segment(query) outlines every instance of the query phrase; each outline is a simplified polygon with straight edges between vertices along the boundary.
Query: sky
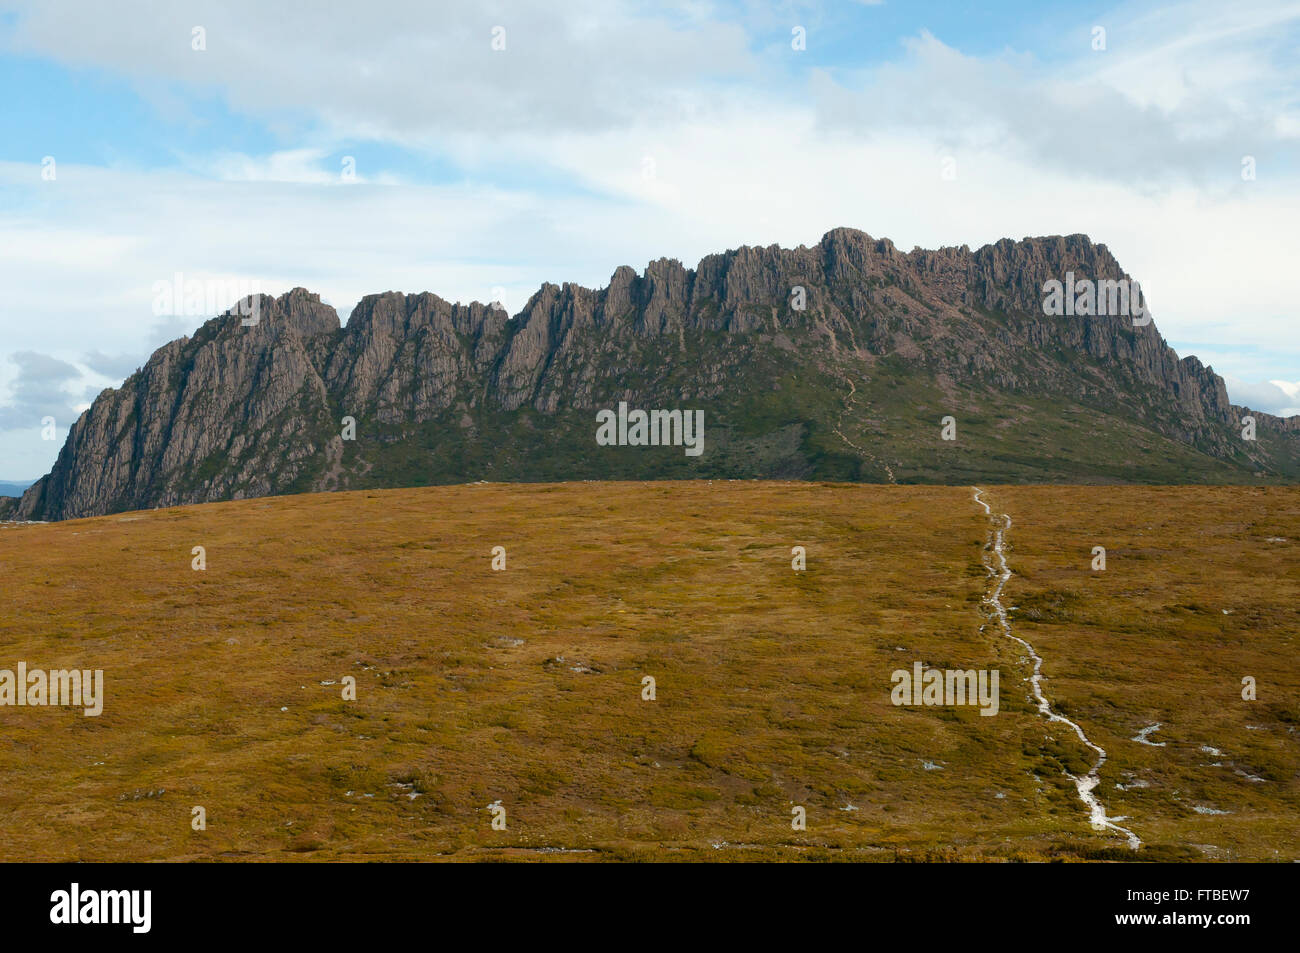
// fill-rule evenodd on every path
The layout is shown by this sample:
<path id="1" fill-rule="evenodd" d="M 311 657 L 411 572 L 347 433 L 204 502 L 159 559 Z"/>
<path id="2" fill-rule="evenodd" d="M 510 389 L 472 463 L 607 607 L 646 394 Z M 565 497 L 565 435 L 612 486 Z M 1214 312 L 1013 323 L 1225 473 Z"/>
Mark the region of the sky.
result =
<path id="1" fill-rule="evenodd" d="M 692 267 L 704 255 L 744 245 L 813 245 L 832 227 L 856 227 L 908 250 L 1081 232 L 1106 245 L 1143 288 L 1160 331 L 1181 356 L 1194 354 L 1225 377 L 1233 402 L 1281 415 L 1300 414 L 1300 266 L 1300 2 L 860 2 L 709 2 L 705 0 L 518 2 L 398 0 L 290 5 L 251 0 L 0 1 L 0 479 L 33 479 L 49 470 L 74 419 L 103 388 L 117 386 L 161 344 L 192 331 L 243 294 L 308 287 L 346 316 L 363 294 L 431 291 L 450 301 L 501 301 L 514 314 L 544 281 L 603 287 L 617 266 L 673 257 Z M 207 290 L 201 302 L 159 295 L 178 282 Z"/>

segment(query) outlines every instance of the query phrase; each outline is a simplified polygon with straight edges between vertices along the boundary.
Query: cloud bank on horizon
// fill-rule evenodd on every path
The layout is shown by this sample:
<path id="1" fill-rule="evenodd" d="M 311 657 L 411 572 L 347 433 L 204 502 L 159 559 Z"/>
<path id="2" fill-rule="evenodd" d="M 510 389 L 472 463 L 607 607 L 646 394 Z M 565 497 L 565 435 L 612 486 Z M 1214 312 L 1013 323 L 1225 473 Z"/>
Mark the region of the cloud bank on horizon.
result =
<path id="1" fill-rule="evenodd" d="M 1233 401 L 1280 415 L 1300 413 L 1300 336 L 1295 334 L 1294 222 L 1300 218 L 1299 3 L 1129 2 L 1098 12 L 1095 4 L 1010 2 L 974 17 L 961 2 L 775 4 L 577 0 L 567 3 L 388 0 L 284 13 L 259 1 L 49 3 L 0 0 L 0 76 L 6 95 L 0 136 L 0 478 L 31 478 L 49 469 L 71 422 L 101 388 L 118 384 L 162 342 L 191 331 L 212 313 L 156 316 L 154 285 L 182 273 L 187 279 L 252 280 L 267 294 L 305 285 L 346 314 L 364 293 L 430 290 L 450 300 L 497 300 L 515 312 L 544 280 L 602 286 L 616 267 L 669 256 L 687 262 L 739 244 L 810 245 L 835 226 L 857 227 L 909 249 L 1081 232 L 1107 245 L 1148 294 L 1161 331 L 1180 354 L 1195 354 L 1225 376 Z M 43 417 L 56 416 L 58 440 L 41 440 Z"/>

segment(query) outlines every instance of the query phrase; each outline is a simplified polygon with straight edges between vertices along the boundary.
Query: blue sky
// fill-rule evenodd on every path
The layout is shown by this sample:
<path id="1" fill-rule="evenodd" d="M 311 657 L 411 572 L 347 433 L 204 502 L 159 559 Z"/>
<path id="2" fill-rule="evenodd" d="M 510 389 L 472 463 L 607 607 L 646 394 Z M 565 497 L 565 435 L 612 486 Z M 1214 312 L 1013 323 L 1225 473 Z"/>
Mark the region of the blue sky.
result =
<path id="1" fill-rule="evenodd" d="M 0 0 L 0 375 L 0 479 L 32 478 L 48 470 L 78 410 L 145 360 L 153 348 L 196 327 L 210 314 L 155 312 L 153 286 L 176 275 L 277 293 L 303 284 L 347 314 L 363 293 L 431 290 L 451 300 L 501 299 L 515 312 L 543 280 L 601 286 L 617 266 L 673 256 L 691 265 L 705 254 L 742 244 L 813 244 L 831 227 L 853 226 L 911 249 L 1083 231 L 1108 246 L 1148 293 L 1159 328 L 1181 355 L 1195 353 L 1227 378 L 1233 400 L 1276 413 L 1300 413 L 1300 336 L 1295 334 L 1295 222 L 1300 216 L 1299 3 L 1235 3 L 657 2 L 476 3 L 381 0 L 365 4 L 317 4 L 290 20 L 277 5 L 241 0 L 207 3 L 118 0 L 114 4 Z M 56 440 L 41 439 L 43 417 L 56 418 Z M 1256 178 L 1242 179 L 1244 156 L 1254 159 Z M 955 180 L 939 177 L 943 161 L 957 168 Z"/>

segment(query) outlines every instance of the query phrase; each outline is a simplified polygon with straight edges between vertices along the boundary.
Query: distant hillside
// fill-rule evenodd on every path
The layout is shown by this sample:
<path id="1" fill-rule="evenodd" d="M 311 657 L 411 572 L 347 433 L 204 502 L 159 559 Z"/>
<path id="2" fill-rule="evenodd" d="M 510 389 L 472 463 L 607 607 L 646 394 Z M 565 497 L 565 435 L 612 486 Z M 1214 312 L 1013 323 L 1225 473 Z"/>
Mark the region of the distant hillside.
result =
<path id="1" fill-rule="evenodd" d="M 0 481 L 0 520 L 9 519 L 17 508 L 22 494 L 34 481 Z"/>
<path id="2" fill-rule="evenodd" d="M 1258 483 L 1300 481 L 1300 420 L 1254 412 L 1257 440 L 1242 439 L 1243 408 L 1231 405 L 1222 380 L 1194 357 L 1179 359 L 1151 324 L 1135 327 L 1130 316 L 1045 315 L 1043 287 L 1049 280 L 1128 278 L 1106 248 L 1078 235 L 905 253 L 860 231 L 837 228 L 813 248 L 746 247 L 707 257 L 693 270 L 663 258 L 640 274 L 621 266 L 602 290 L 546 284 L 513 317 L 486 304 L 453 305 L 432 294 L 383 293 L 362 299 L 342 329 L 334 311 L 304 289 L 260 301 L 260 324 L 249 328 L 231 313 L 162 348 L 118 389 L 104 391 L 75 424 L 51 473 L 25 492 L 15 517 L 53 520 L 159 506 L 309 491 L 487 481 L 698 478 L 781 478 L 915 483 L 1028 482 Z M 622 401 L 632 409 L 703 410 L 704 452 L 694 457 L 677 447 L 599 446 L 595 414 Z M 941 419 L 952 417 L 956 440 L 941 440 Z M 344 417 L 355 420 L 355 439 L 345 439 Z"/>

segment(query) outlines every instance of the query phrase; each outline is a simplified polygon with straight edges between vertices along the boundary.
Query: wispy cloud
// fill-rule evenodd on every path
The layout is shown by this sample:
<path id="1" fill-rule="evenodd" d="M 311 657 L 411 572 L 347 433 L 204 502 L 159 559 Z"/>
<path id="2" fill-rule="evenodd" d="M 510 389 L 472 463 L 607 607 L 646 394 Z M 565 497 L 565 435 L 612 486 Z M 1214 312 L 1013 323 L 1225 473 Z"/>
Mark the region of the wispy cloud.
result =
<path id="1" fill-rule="evenodd" d="M 1300 381 L 1285 381 L 1281 380 L 1258 382 L 1241 381 L 1234 378 L 1225 378 L 1231 398 L 1238 404 L 1283 417 L 1300 414 Z"/>

